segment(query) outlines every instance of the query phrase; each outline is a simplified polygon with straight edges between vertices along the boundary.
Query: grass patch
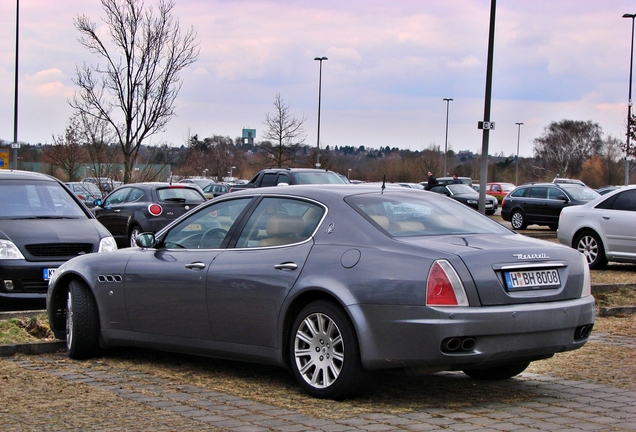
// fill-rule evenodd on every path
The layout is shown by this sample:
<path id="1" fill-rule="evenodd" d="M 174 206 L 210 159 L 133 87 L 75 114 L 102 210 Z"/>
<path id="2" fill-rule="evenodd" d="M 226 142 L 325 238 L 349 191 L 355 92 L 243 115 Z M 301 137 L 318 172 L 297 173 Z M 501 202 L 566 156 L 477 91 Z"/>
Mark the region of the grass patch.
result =
<path id="1" fill-rule="evenodd" d="M 18 317 L 5 320 L 0 320 L 0 344 L 26 343 L 43 340 L 51 340 L 55 339 L 49 325 L 46 313 L 32 317 Z"/>

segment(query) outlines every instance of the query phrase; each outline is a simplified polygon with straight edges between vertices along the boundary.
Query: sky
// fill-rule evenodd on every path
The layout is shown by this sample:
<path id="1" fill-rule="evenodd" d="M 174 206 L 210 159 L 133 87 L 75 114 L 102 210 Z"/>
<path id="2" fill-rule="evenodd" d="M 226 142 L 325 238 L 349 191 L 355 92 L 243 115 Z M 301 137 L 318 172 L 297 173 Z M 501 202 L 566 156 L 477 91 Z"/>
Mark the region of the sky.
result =
<path id="1" fill-rule="evenodd" d="M 458 151 L 469 150 L 481 154 L 483 134 L 476 124 L 484 119 L 487 55 L 491 0 L 175 0 L 174 14 L 183 28 L 194 27 L 200 46 L 199 60 L 181 73 L 183 84 L 176 102 L 176 115 L 162 132 L 154 136 L 145 144 L 183 146 L 190 135 L 239 137 L 243 128 L 256 129 L 256 140 L 263 139 L 265 114 L 274 112 L 273 104 L 278 93 L 294 117 L 305 120 L 306 145 L 317 146 L 318 89 L 321 80 L 320 146 L 386 147 L 423 151 L 433 145 Z M 496 128 L 489 133 L 488 154 L 516 155 L 533 156 L 533 139 L 540 137 L 550 123 L 565 119 L 598 122 L 605 135 L 624 140 L 628 106 L 632 20 L 622 18 L 623 13 L 636 13 L 636 2 L 625 0 L 498 0 L 496 10 L 491 115 Z M 62 135 L 73 112 L 68 103 L 76 90 L 74 82 L 76 66 L 98 64 L 98 59 L 79 44 L 74 21 L 81 13 L 95 21 L 103 38 L 108 38 L 100 0 L 21 0 L 20 5 L 18 80 L 18 142 L 51 143 L 54 136 Z M 14 108 L 16 0 L 0 0 L 0 140 L 14 141 Z M 322 64 L 322 80 L 316 57 L 328 57 Z M 146 0 L 147 7 L 157 2 Z"/>

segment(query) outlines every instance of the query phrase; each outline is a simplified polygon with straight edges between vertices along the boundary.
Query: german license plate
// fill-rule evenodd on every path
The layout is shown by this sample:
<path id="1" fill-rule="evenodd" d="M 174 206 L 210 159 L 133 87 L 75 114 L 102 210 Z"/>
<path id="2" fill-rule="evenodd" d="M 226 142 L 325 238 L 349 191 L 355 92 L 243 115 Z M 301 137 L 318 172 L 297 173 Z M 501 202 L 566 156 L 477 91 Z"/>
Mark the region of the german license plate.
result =
<path id="1" fill-rule="evenodd" d="M 555 269 L 543 269 L 539 270 L 518 271 L 508 272 L 504 272 L 504 276 L 506 281 L 506 285 L 509 290 L 516 290 L 557 287 L 560 286 L 560 280 L 558 271 Z"/>
<path id="2" fill-rule="evenodd" d="M 45 280 L 49 280 L 54 274 L 57 269 L 55 268 L 44 268 L 43 271 L 43 279 Z"/>

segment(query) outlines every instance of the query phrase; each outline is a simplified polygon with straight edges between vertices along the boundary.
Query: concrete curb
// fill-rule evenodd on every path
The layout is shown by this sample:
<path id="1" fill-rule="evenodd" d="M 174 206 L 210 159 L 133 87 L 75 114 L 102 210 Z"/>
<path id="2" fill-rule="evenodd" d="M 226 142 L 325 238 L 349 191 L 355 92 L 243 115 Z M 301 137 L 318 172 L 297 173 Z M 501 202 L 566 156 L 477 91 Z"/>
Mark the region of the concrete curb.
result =
<path id="1" fill-rule="evenodd" d="M 606 307 L 599 308 L 599 316 L 604 317 L 608 317 L 622 315 L 631 315 L 636 314 L 636 306 L 631 306 L 627 307 L 614 307 L 604 308 Z"/>
<path id="2" fill-rule="evenodd" d="M 40 342 L 19 344 L 7 345 L 0 345 L 0 357 L 9 357 L 19 353 L 22 354 L 35 355 L 53 353 L 66 349 L 66 341 L 52 341 L 50 342 Z"/>

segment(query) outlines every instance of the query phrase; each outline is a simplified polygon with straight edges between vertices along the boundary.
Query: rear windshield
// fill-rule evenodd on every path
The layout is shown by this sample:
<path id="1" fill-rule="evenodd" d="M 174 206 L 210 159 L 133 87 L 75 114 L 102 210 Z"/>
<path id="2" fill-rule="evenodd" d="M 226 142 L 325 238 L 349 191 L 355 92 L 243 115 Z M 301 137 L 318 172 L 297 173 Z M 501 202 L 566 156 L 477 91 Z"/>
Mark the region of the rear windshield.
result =
<path id="1" fill-rule="evenodd" d="M 176 187 L 172 186 L 174 187 L 169 187 L 157 189 L 159 200 L 163 201 L 186 202 L 202 202 L 206 201 L 205 197 L 195 189 L 183 187 Z"/>
<path id="2" fill-rule="evenodd" d="M 17 218 L 87 218 L 87 216 L 78 204 L 64 187 L 56 182 L 48 181 L 16 180 L 3 181 L 0 186 L 0 217 Z"/>
<path id="3" fill-rule="evenodd" d="M 345 182 L 340 176 L 333 172 L 303 172 L 299 173 L 296 173 L 296 182 L 299 184 L 344 184 Z"/>
<path id="4" fill-rule="evenodd" d="M 563 183 L 559 186 L 566 190 L 575 200 L 586 201 L 590 201 L 595 199 L 601 195 L 594 190 L 588 187 L 575 184 L 569 184 Z"/>
<path id="5" fill-rule="evenodd" d="M 391 194 L 386 192 L 382 194 L 370 194 L 349 196 L 345 200 L 348 204 L 382 230 L 394 237 L 430 236 L 456 234 L 480 234 L 489 233 L 510 234 L 509 230 L 472 209 L 453 200 L 440 196 L 431 197 L 427 194 L 419 193 Z"/>

